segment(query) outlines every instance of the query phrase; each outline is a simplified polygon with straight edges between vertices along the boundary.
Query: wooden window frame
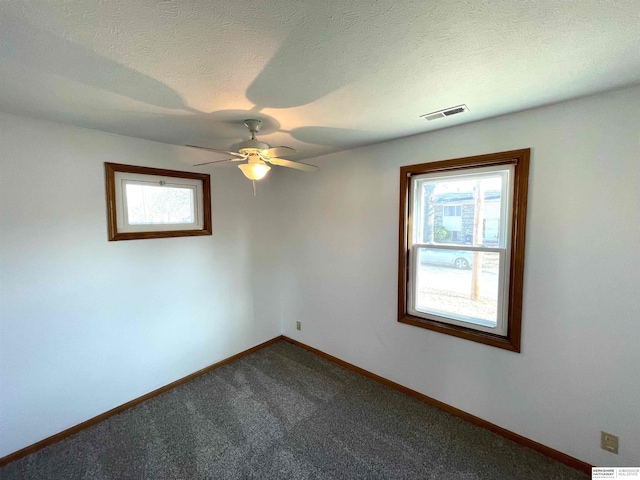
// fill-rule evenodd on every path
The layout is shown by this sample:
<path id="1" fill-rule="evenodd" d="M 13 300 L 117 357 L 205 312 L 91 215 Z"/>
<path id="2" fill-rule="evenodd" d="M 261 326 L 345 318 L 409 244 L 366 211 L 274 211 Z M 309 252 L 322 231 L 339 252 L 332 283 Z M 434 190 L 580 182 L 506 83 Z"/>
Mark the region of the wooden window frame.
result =
<path id="1" fill-rule="evenodd" d="M 105 162 L 106 197 L 109 241 L 160 238 L 207 235 L 212 235 L 211 197 L 210 186 L 210 175 L 206 174 L 138 166 L 111 163 Z M 202 182 L 203 208 L 203 227 L 199 229 L 134 232 L 118 232 L 118 206 L 116 200 L 116 172 L 198 180 Z"/>
<path id="2" fill-rule="evenodd" d="M 398 322 L 423 328 L 515 352 L 521 352 L 522 307 L 528 178 L 530 149 L 516 150 L 400 167 L 400 175 L 398 300 Z M 508 270 L 509 278 L 507 318 L 507 334 L 503 336 L 411 315 L 408 306 L 408 288 L 411 272 L 409 254 L 409 240 L 410 228 L 409 207 L 411 200 L 411 177 L 424 174 L 446 172 L 461 172 L 472 169 L 502 165 L 514 165 L 513 198 L 511 224 L 511 250 Z"/>

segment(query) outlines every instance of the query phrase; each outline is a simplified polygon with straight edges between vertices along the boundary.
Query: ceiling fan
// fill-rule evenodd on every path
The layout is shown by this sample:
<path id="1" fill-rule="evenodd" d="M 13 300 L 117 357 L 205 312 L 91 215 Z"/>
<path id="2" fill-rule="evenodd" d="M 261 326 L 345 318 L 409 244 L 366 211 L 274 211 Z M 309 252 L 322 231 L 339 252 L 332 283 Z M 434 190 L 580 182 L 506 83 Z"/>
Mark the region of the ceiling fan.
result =
<path id="1" fill-rule="evenodd" d="M 230 159 L 202 163 L 194 165 L 195 166 L 227 162 L 239 162 L 247 160 L 247 162 L 238 166 L 247 178 L 254 181 L 262 179 L 271 168 L 269 164 L 306 171 L 313 171 L 318 170 L 317 166 L 307 164 L 284 159 L 278 157 L 293 155 L 298 152 L 294 149 L 286 146 L 270 147 L 267 143 L 261 142 L 256 139 L 256 135 L 260 129 L 262 121 L 254 119 L 246 119 L 244 125 L 248 128 L 251 135 L 250 139 L 240 143 L 239 148 L 237 152 L 228 151 L 192 145 L 186 145 L 189 147 L 201 149 L 209 151 L 231 155 Z"/>

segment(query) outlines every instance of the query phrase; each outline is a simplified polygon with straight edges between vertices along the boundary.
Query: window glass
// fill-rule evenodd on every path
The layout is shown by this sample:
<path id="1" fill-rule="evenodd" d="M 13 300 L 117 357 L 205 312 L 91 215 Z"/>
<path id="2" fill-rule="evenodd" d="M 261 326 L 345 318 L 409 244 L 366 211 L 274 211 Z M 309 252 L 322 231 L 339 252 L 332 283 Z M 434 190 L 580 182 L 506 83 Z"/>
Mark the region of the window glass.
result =
<path id="1" fill-rule="evenodd" d="M 415 296 L 415 308 L 417 312 L 429 314 L 454 320 L 460 323 L 468 323 L 493 328 L 498 327 L 499 277 L 499 253 L 480 252 L 464 250 L 418 248 L 419 261 L 416 269 Z M 478 277 L 475 281 L 473 269 L 475 264 L 479 265 Z"/>
<path id="2" fill-rule="evenodd" d="M 501 335 L 506 333 L 506 310 L 502 305 L 503 292 L 508 286 L 508 278 L 500 275 L 500 258 L 508 253 L 508 237 L 499 233 L 507 231 L 504 198 L 508 196 L 511 165 L 476 169 L 444 174 L 428 174 L 415 176 L 412 181 L 413 207 L 411 214 L 417 227 L 413 233 L 414 242 L 410 255 L 414 258 L 411 282 L 412 286 L 409 309 L 413 314 L 434 320 L 467 327 Z M 463 246 L 476 247 L 468 251 Z M 445 248 L 454 245 L 459 248 Z"/>
<path id="3" fill-rule="evenodd" d="M 415 219 L 420 228 L 414 232 L 417 243 L 461 243 L 469 245 L 499 245 L 504 247 L 505 239 L 503 235 L 506 218 L 506 204 L 505 189 L 509 180 L 509 168 L 500 171 L 482 174 L 466 174 L 432 178 L 416 178 L 413 191 L 415 196 L 418 218 Z"/>
<path id="4" fill-rule="evenodd" d="M 182 187 L 153 185 L 143 183 L 125 182 L 126 190 L 127 224 L 134 225 L 174 224 L 195 223 L 195 189 Z"/>

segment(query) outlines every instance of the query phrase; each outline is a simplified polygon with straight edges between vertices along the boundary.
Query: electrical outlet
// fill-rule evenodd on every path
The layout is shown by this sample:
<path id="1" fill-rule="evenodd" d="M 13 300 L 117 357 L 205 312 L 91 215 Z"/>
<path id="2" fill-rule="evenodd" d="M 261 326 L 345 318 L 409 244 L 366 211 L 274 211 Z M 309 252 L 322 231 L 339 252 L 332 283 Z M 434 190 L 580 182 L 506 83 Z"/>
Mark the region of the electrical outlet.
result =
<path id="1" fill-rule="evenodd" d="M 301 330 L 301 323 L 302 322 L 298 321 L 296 323 L 296 328 L 297 330 Z"/>
<path id="2" fill-rule="evenodd" d="M 619 441 L 618 436 L 613 435 L 607 432 L 601 431 L 601 448 L 618 455 Z"/>

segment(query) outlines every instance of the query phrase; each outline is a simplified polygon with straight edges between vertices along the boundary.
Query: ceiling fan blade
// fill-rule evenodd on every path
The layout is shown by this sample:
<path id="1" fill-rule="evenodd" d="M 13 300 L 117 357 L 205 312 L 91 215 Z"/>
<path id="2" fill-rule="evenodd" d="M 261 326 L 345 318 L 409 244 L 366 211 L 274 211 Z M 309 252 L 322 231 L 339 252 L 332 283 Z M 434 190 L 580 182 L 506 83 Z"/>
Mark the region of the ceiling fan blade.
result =
<path id="1" fill-rule="evenodd" d="M 243 159 L 232 158 L 230 159 L 221 160 L 215 161 L 207 162 L 196 164 L 192 165 L 194 166 L 200 166 L 212 164 L 222 163 L 229 162 L 242 161 Z"/>
<path id="2" fill-rule="evenodd" d="M 271 157 L 275 157 L 291 155 L 298 154 L 297 150 L 290 147 L 282 146 L 276 146 L 278 147 L 273 147 L 263 152 L 267 156 Z"/>
<path id="3" fill-rule="evenodd" d="M 213 152 L 218 153 L 229 155 L 236 157 L 240 159 L 239 161 L 243 160 L 247 158 L 247 156 L 238 152 L 234 152 L 215 149 L 211 148 L 192 145 L 186 145 L 187 147 L 200 149 Z"/>
<path id="4" fill-rule="evenodd" d="M 305 171 L 315 171 L 319 169 L 317 166 L 312 165 L 299 162 L 292 161 L 280 158 L 265 158 L 266 161 L 275 165 L 292 168 Z"/>

